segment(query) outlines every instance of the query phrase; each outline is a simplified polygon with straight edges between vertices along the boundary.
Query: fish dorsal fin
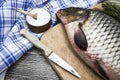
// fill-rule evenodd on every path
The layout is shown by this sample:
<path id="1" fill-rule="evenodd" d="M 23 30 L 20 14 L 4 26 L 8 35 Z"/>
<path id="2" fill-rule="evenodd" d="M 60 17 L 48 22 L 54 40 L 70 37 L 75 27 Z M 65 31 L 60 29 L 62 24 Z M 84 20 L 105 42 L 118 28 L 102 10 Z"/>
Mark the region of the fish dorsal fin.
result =
<path id="1" fill-rule="evenodd" d="M 87 50 L 88 45 L 86 37 L 82 29 L 82 25 L 84 24 L 80 23 L 79 24 L 77 30 L 75 31 L 74 38 L 76 45 L 81 49 L 85 51 Z"/>

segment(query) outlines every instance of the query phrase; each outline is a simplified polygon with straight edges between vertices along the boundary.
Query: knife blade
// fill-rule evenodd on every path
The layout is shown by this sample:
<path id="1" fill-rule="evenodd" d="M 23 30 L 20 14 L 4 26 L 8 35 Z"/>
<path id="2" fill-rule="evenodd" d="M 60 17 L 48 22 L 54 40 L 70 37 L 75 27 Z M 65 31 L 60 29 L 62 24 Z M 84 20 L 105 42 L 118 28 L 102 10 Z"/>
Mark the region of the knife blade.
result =
<path id="1" fill-rule="evenodd" d="M 69 72 L 75 76 L 79 78 L 81 77 L 73 67 L 71 66 L 60 57 L 56 54 L 54 53 L 56 52 L 54 52 L 42 43 L 41 43 L 39 39 L 33 35 L 28 31 L 26 29 L 22 29 L 21 31 L 20 29 L 20 34 L 27 38 L 32 44 L 43 51 L 44 55 L 45 56 L 51 61 L 53 62 L 62 68 Z"/>

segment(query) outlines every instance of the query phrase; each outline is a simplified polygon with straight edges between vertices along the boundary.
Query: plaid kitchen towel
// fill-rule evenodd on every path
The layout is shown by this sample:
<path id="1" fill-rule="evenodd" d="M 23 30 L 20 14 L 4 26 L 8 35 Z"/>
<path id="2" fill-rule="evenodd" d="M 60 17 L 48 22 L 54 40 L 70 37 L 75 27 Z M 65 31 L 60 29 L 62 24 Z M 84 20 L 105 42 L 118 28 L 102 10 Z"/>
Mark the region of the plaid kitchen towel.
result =
<path id="1" fill-rule="evenodd" d="M 26 10 L 26 11 L 36 7 L 43 8 L 49 11 L 52 16 L 52 20 L 51 27 L 55 25 L 56 21 L 56 17 L 55 14 L 57 11 L 58 10 L 62 8 L 65 8 L 73 6 L 74 7 L 78 7 L 87 8 L 94 4 L 95 4 L 101 0 L 0 0 L 0 73 L 1 73 L 9 67 L 11 66 L 11 64 L 15 63 L 15 61 L 19 59 L 23 54 L 33 46 L 27 39 L 20 35 L 19 31 L 23 28 L 25 28 L 29 30 L 25 21 L 25 15 L 21 14 L 22 13 L 16 12 L 17 7 L 18 8 L 22 8 L 20 9 Z M 37 37 L 40 38 L 42 34 L 37 34 L 30 32 L 33 34 Z"/>

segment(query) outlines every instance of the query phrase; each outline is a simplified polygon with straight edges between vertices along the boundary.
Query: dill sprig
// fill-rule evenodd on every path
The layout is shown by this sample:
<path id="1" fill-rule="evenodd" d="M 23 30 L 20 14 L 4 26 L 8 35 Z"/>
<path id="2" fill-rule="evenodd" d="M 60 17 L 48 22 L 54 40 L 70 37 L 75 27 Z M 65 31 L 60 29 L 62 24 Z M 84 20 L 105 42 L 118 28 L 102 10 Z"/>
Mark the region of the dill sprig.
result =
<path id="1" fill-rule="evenodd" d="M 103 9 L 104 7 L 104 12 L 109 15 L 111 16 L 120 22 L 120 6 L 118 5 L 116 5 L 110 2 L 104 2 L 102 5 Z"/>

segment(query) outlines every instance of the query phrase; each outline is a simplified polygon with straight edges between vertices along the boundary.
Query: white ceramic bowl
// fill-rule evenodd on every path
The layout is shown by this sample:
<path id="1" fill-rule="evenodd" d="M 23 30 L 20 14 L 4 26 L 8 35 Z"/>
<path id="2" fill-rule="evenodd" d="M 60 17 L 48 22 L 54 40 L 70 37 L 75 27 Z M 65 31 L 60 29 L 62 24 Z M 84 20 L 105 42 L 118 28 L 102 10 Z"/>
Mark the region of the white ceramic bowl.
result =
<path id="1" fill-rule="evenodd" d="M 51 17 L 50 13 L 46 10 L 42 8 L 35 8 L 29 11 L 29 12 L 33 14 L 36 14 L 37 12 L 37 19 L 32 18 L 32 17 L 27 15 L 26 18 L 27 23 L 29 27 L 32 32 L 39 33 L 44 31 L 48 29 L 49 29 L 50 25 Z"/>

